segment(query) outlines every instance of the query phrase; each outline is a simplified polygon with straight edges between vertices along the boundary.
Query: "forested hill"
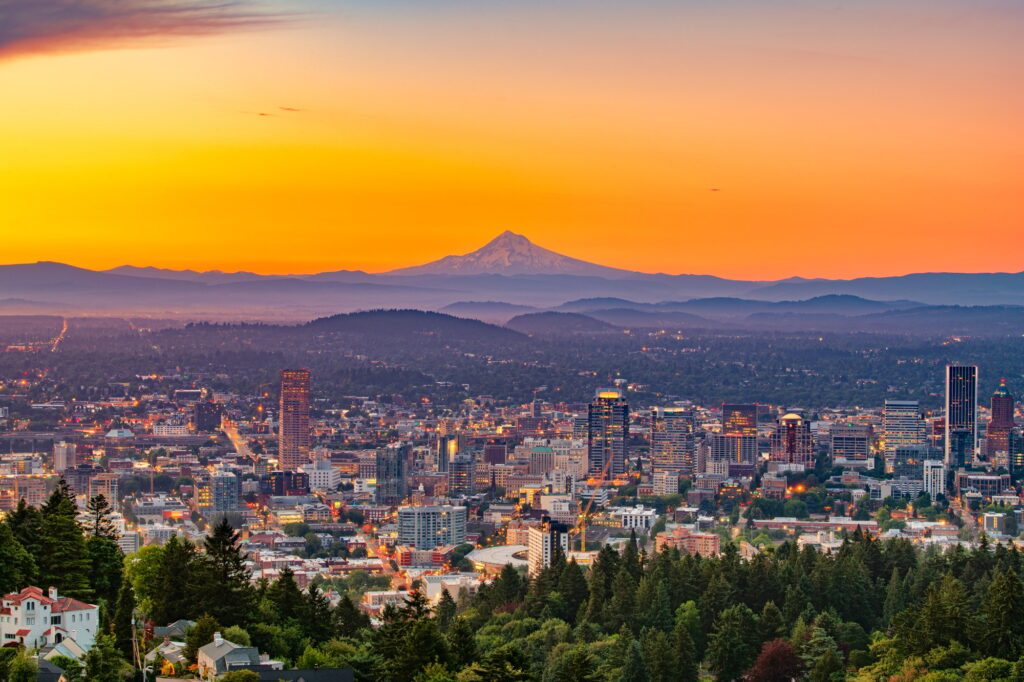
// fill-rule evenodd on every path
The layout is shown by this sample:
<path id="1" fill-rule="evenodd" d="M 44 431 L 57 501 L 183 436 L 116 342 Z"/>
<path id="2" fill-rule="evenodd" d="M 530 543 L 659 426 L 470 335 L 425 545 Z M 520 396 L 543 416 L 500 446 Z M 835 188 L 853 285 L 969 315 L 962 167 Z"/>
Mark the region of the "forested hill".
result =
<path id="1" fill-rule="evenodd" d="M 904 539 L 880 541 L 855 533 L 830 555 L 791 543 L 766 547 L 748 562 L 729 541 L 715 558 L 642 550 L 630 539 L 621 553 L 606 546 L 588 570 L 556 553 L 551 566 L 530 581 L 509 566 L 474 595 L 444 595 L 432 609 L 414 589 L 403 608 L 386 610 L 380 627 L 372 628 L 347 595 L 332 608 L 319 582 L 302 591 L 286 569 L 275 582 L 251 582 L 235 532 L 223 522 L 200 548 L 177 538 L 124 559 L 112 537 L 109 505 L 92 500 L 86 529 L 79 524 L 68 489 L 59 488 L 40 511 L 22 505 L 0 524 L 0 588 L 7 592 L 32 583 L 54 585 L 63 594 L 105 603 L 103 632 L 76 679 L 99 679 L 94 672 L 126 670 L 131 615 L 138 612 L 159 625 L 183 618 L 199 621 L 187 637 L 187 657 L 220 630 L 229 640 L 250 643 L 275 659 L 303 668 L 350 667 L 362 682 L 694 682 L 707 673 L 722 681 L 949 680 L 1024 680 L 1024 587 L 1021 582 L 1022 558 L 1017 549 L 982 541 L 975 549 L 920 550 Z M 0 655 L 0 668 L 12 659 Z"/>

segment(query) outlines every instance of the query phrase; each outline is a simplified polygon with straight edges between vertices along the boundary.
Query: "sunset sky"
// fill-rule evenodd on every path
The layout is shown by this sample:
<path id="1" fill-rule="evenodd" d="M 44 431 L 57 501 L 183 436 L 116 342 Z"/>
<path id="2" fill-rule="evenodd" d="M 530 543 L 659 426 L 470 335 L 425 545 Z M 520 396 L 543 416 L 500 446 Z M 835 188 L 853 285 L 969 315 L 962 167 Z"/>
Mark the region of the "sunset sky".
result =
<path id="1" fill-rule="evenodd" d="M 601 264 L 650 272 L 705 273 L 737 278 L 846 277 L 926 271 L 1021 271 L 1024 264 L 1024 4 L 1017 0 L 374 0 L 232 3 L 220 10 L 189 0 L 0 0 L 0 263 L 56 260 L 95 269 L 125 264 L 283 273 L 345 269 L 388 270 L 474 249 L 508 228 L 548 248 Z"/>

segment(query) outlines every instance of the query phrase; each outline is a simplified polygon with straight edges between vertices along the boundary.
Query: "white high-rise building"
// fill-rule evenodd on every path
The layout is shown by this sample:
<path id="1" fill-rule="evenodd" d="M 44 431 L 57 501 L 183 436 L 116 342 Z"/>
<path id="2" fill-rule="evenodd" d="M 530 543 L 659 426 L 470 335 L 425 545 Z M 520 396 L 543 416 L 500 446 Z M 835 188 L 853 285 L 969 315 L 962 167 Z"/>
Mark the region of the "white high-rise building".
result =
<path id="1" fill-rule="evenodd" d="M 530 577 L 535 577 L 546 567 L 550 566 L 556 546 L 560 546 L 563 552 L 568 552 L 568 535 L 564 525 L 546 520 L 539 525 L 528 528 L 528 573 Z"/>
<path id="2" fill-rule="evenodd" d="M 433 549 L 439 546 L 464 544 L 466 535 L 467 508 L 462 506 L 436 505 L 434 506 L 406 506 L 398 508 L 398 544 L 412 546 L 418 549 Z"/>
<path id="3" fill-rule="evenodd" d="M 937 460 L 925 460 L 923 464 L 923 469 L 924 491 L 928 493 L 933 499 L 940 494 L 945 495 L 946 469 L 944 462 Z"/>
<path id="4" fill-rule="evenodd" d="M 77 449 L 75 443 L 70 443 L 61 441 L 53 445 L 53 468 L 55 472 L 61 473 L 70 468 L 73 468 L 76 464 L 76 453 Z"/>

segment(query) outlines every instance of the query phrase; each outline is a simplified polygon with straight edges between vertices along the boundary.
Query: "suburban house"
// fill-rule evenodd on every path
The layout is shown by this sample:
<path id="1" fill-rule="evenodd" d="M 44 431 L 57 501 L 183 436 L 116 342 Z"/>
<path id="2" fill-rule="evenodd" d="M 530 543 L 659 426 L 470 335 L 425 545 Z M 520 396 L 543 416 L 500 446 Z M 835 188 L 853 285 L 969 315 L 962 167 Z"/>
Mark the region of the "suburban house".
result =
<path id="1" fill-rule="evenodd" d="M 259 650 L 255 647 L 238 645 L 223 638 L 220 632 L 216 632 L 212 642 L 199 648 L 197 656 L 198 672 L 201 679 L 212 681 L 229 670 L 260 665 Z"/>
<path id="2" fill-rule="evenodd" d="M 53 586 L 45 594 L 39 587 L 29 586 L 16 593 L 4 595 L 0 604 L 0 646 L 21 646 L 31 649 L 44 649 L 57 647 L 71 651 L 87 651 L 93 646 L 99 625 L 99 607 L 68 597 L 61 597 Z"/>

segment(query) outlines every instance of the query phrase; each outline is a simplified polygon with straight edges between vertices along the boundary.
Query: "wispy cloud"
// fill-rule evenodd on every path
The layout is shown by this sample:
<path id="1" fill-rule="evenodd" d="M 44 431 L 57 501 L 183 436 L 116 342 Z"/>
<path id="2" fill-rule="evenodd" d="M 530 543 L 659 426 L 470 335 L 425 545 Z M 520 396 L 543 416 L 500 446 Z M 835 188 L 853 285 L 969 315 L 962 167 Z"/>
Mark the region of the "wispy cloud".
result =
<path id="1" fill-rule="evenodd" d="M 213 34 L 275 25 L 285 21 L 287 17 L 251 0 L 0 0 L 0 56 L 29 52 L 55 52 L 102 48 L 144 40 Z"/>

